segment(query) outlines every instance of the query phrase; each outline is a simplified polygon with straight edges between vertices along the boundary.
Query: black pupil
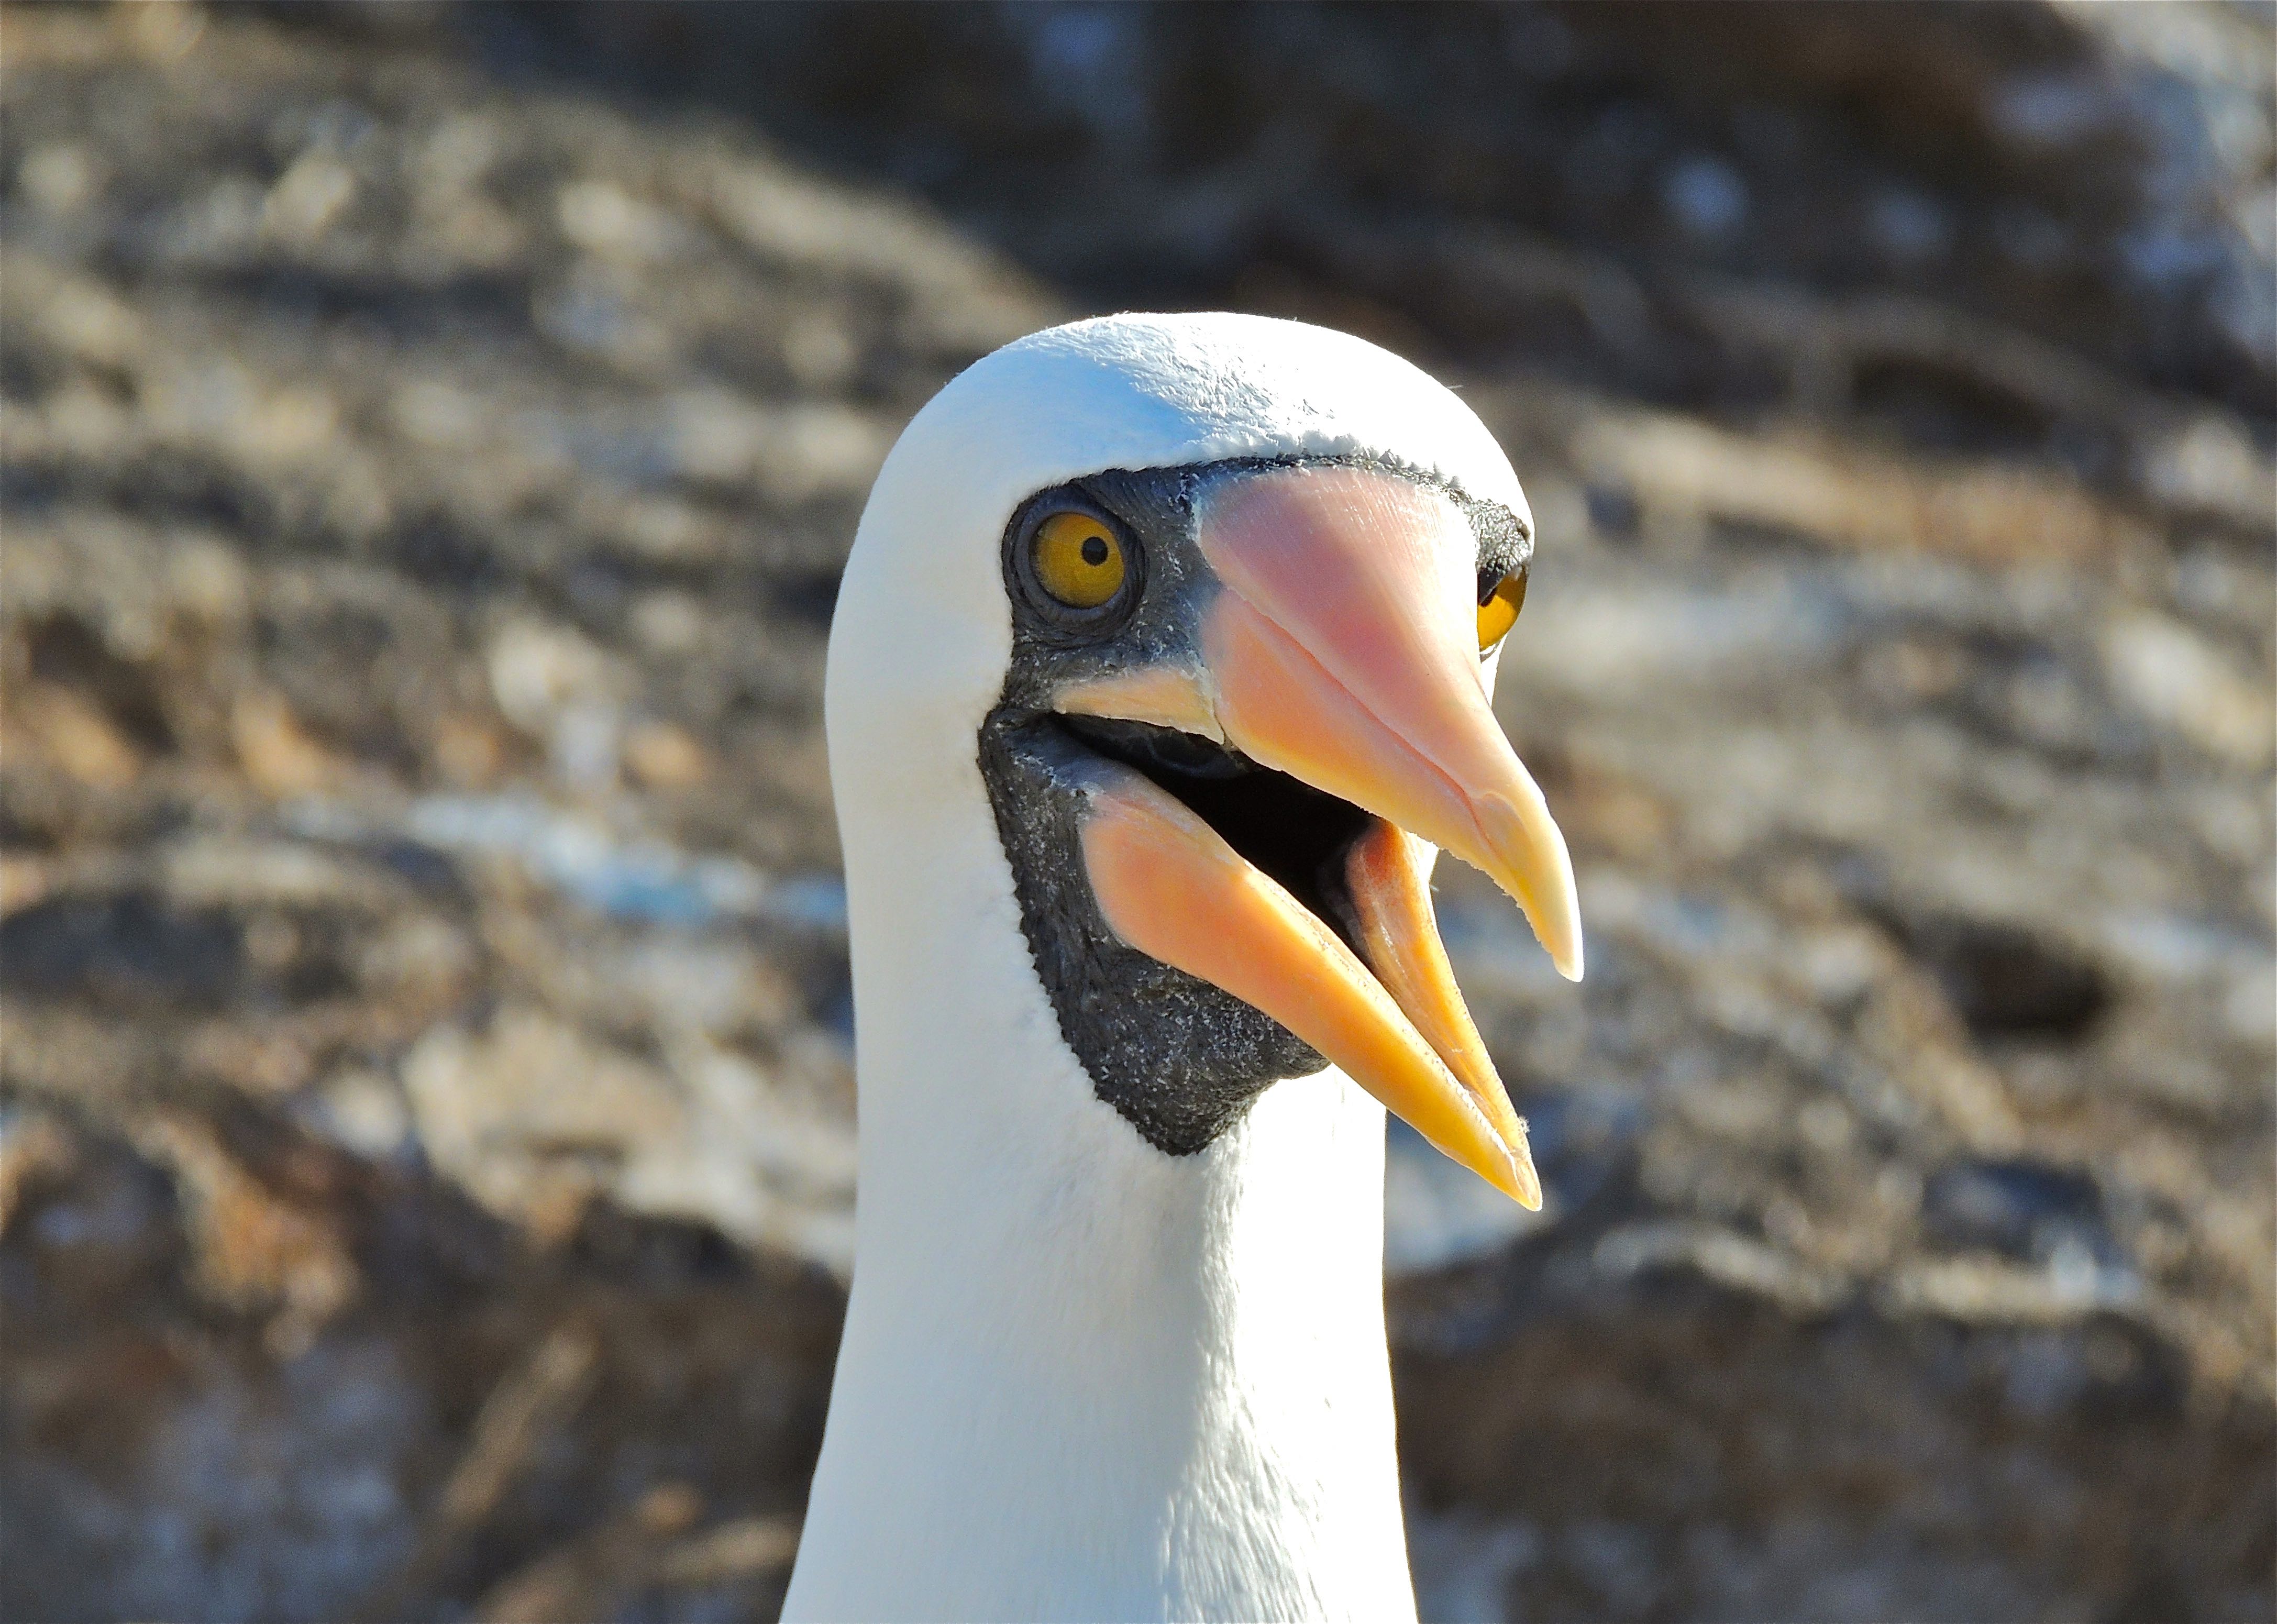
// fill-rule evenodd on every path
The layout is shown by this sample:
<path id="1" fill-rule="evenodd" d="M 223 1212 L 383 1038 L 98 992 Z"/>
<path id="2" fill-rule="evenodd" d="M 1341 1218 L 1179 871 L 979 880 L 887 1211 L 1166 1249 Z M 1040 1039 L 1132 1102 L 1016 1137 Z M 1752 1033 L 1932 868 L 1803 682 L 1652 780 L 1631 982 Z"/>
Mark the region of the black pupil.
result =
<path id="1" fill-rule="evenodd" d="M 1094 534 L 1084 539 L 1081 548 L 1081 555 L 1085 564 L 1094 568 L 1101 566 L 1107 561 L 1108 555 L 1108 543 L 1103 537 Z"/>

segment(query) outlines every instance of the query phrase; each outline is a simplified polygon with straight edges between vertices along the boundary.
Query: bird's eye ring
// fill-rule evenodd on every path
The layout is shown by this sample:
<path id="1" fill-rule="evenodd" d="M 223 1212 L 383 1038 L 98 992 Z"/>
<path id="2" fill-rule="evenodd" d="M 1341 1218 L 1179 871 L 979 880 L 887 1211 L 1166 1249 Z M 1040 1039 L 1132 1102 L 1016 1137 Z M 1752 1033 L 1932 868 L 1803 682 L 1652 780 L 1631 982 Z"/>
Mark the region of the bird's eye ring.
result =
<path id="1" fill-rule="evenodd" d="M 1527 579 L 1527 567 L 1522 565 L 1506 574 L 1494 575 L 1481 571 L 1477 613 L 1478 646 L 1482 655 L 1495 649 L 1514 625 L 1524 606 Z"/>
<path id="2" fill-rule="evenodd" d="M 1065 489 L 1044 493 L 1029 505 L 1007 534 L 1005 563 L 1008 581 L 1028 607 L 1031 627 L 1049 635 L 1088 640 L 1106 634 L 1137 601 L 1144 587 L 1146 560 L 1136 540 L 1118 520 L 1079 490 Z"/>

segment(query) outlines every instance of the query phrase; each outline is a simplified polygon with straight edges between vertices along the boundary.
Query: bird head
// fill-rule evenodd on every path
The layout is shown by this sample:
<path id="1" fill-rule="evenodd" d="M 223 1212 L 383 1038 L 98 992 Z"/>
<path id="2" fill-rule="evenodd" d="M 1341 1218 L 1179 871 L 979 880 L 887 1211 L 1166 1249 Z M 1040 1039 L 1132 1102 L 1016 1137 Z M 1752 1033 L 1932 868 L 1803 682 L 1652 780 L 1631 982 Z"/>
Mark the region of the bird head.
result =
<path id="1" fill-rule="evenodd" d="M 833 630 L 827 717 L 861 957 L 864 888 L 855 854 L 918 846 L 924 820 L 971 810 L 977 777 L 1034 981 L 1092 1090 L 1161 1153 L 1186 1155 L 1211 1145 L 1268 1086 L 1335 1065 L 1444 1152 L 1528 1207 L 1541 1199 L 1524 1132 L 1456 985 L 1433 917 L 1428 873 L 1442 849 L 1485 872 L 1517 902 L 1562 973 L 1580 978 L 1582 940 L 1565 840 L 1489 707 L 1498 652 L 1521 607 L 1534 546 L 1530 515 L 1509 461 L 1462 401 L 1413 366 L 1348 334 L 1261 317 L 1113 316 L 1035 334 L 977 363 L 918 415 L 879 477 L 849 568 Z"/>

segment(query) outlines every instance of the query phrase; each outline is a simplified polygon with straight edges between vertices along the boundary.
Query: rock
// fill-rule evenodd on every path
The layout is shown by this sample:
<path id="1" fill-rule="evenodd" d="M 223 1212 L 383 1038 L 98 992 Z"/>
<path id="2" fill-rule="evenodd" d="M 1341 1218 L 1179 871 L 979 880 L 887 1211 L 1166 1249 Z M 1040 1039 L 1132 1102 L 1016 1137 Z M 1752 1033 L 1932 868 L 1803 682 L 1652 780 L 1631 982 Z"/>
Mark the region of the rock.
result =
<path id="1" fill-rule="evenodd" d="M 957 369 L 1018 333 L 1088 309 L 1226 304 L 1327 320 L 1389 342 L 1458 385 L 1513 454 L 1543 538 L 1499 705 L 1575 851 L 1592 972 L 1567 987 L 1490 886 L 1449 863 L 1438 902 L 1452 958 L 1530 1132 L 1549 1200 L 1528 1217 L 1395 1132 L 1388 1196 L 1396 1379 L 1419 1593 L 1444 1617 L 2266 1616 L 2274 1510 L 2273 758 L 2268 20 L 2231 7 L 2083 8 L 2022 3 L 1953 9 L 1506 5 L 1453 11 L 45 6 L 10 12 L 0 208 L 4 744 L 0 744 L 0 1292 L 8 1321 L 0 1613 L 34 1617 L 765 1616 L 778 1601 L 826 1399 L 851 1247 L 855 1119 L 844 904 L 820 735 L 819 675 L 837 576 L 866 485 L 901 423 Z"/>

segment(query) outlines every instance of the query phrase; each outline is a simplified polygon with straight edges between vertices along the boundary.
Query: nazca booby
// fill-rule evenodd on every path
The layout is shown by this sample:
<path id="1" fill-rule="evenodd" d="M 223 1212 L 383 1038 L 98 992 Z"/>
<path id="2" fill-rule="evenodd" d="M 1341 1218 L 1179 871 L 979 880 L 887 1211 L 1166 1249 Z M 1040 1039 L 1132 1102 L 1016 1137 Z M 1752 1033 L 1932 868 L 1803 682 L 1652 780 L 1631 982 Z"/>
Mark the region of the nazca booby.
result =
<path id="1" fill-rule="evenodd" d="M 1484 869 L 1518 900 L 1562 972 L 1580 974 L 1580 926 L 1565 842 L 1488 707 L 1498 646 L 1522 599 L 1533 526 L 1512 465 L 1474 413 L 1419 369 L 1356 337 L 1297 323 L 1227 314 L 1100 317 L 1031 335 L 973 364 L 916 415 L 884 463 L 860 522 L 829 635 L 825 722 L 846 868 L 857 1032 L 859 1163 L 855 1276 L 787 1619 L 1412 1619 L 1382 1299 L 1383 1106 L 1519 1201 L 1540 1201 L 1526 1139 L 1453 984 L 1431 915 L 1427 874 L 1440 846 Z"/>

